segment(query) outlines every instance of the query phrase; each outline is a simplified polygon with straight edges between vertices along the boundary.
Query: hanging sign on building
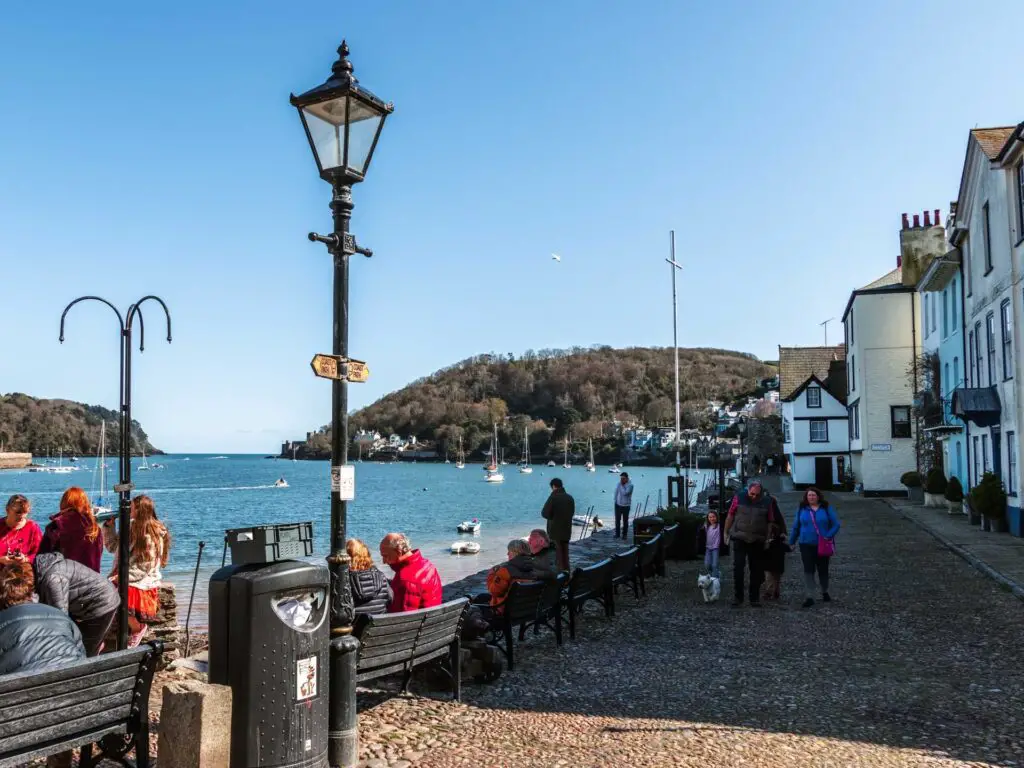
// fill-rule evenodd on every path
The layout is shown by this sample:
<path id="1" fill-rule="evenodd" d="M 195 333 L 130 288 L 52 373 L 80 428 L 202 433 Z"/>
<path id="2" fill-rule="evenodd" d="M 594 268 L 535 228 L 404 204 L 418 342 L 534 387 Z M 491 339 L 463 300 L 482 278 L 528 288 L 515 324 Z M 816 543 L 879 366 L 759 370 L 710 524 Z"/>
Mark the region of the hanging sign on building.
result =
<path id="1" fill-rule="evenodd" d="M 870 444 L 870 451 L 877 451 L 886 452 L 891 451 L 891 444 L 883 444 L 880 443 L 876 444 Z"/>

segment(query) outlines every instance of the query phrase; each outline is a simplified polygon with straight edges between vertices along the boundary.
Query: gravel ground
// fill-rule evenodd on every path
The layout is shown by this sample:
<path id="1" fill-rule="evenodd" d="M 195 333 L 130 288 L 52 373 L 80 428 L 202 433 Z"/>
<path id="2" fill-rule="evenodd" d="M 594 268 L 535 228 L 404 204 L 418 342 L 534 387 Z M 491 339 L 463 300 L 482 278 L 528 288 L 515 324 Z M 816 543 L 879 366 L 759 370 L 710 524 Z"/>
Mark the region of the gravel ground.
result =
<path id="1" fill-rule="evenodd" d="M 844 526 L 833 567 L 833 603 L 803 611 L 798 556 L 789 556 L 781 604 L 734 609 L 729 606 L 731 560 L 723 560 L 723 601 L 704 606 L 695 585 L 696 563 L 670 563 L 669 579 L 653 584 L 645 601 L 621 598 L 616 618 L 609 623 L 594 610 L 582 622 L 577 640 L 557 649 L 550 634 L 528 637 L 517 657 L 517 669 L 490 686 L 466 684 L 461 704 L 430 697 L 361 696 L 361 755 L 367 768 L 482 766 L 855 765 L 1024 765 L 1021 703 L 1024 687 L 1018 649 L 1024 633 L 1024 606 L 881 502 L 847 497 L 838 501 Z M 792 509 L 797 496 L 783 493 L 783 509 Z"/>

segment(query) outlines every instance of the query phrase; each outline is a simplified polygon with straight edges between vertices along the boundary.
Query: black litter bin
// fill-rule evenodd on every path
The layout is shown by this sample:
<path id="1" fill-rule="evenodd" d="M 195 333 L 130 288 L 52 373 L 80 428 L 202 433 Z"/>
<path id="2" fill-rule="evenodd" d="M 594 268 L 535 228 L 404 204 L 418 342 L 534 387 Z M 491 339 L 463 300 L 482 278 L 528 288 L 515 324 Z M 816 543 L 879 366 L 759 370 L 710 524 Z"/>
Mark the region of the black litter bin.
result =
<path id="1" fill-rule="evenodd" d="M 662 531 L 666 526 L 665 520 L 658 516 L 646 516 L 634 519 L 633 524 L 633 544 L 638 545 L 652 539 Z"/>
<path id="2" fill-rule="evenodd" d="M 209 682 L 231 686 L 233 693 L 231 736 L 231 768 L 327 768 L 329 660 L 329 571 L 323 566 L 296 561 L 234 565 L 221 568 L 211 577 L 209 616 Z"/>

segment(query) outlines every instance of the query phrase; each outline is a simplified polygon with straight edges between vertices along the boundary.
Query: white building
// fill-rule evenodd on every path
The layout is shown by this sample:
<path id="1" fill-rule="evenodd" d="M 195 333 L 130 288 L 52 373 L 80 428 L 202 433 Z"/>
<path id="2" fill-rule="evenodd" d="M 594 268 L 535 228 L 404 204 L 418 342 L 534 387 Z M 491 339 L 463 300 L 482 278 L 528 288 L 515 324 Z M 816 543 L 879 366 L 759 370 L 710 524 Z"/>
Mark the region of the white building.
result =
<path id="1" fill-rule="evenodd" d="M 968 481 L 972 488 L 986 471 L 1001 477 L 1008 496 L 1008 521 L 1013 534 L 1024 535 L 1019 502 L 1021 483 L 1018 452 L 1021 397 L 1018 389 L 1020 380 L 1020 319 L 1022 310 L 1021 277 L 1021 241 L 1024 236 L 1024 210 L 1022 190 L 1024 179 L 1019 138 L 1021 127 L 977 129 L 970 131 L 955 213 L 952 217 L 950 243 L 959 250 L 964 272 L 964 304 L 966 347 L 966 386 L 954 392 L 953 412 L 968 421 Z"/>
<path id="2" fill-rule="evenodd" d="M 921 352 L 921 305 L 915 284 L 932 261 L 946 253 L 945 230 L 938 222 L 932 223 L 930 210 L 924 214 L 924 222 L 915 213 L 913 228 L 908 223 L 900 231 L 900 252 L 896 269 L 863 288 L 853 291 L 843 315 L 847 352 L 847 401 L 852 472 L 866 495 L 900 495 L 906 493 L 900 479 L 904 472 L 919 469 L 915 440 L 913 372 Z"/>
<path id="3" fill-rule="evenodd" d="M 813 374 L 782 401 L 784 449 L 789 461 L 791 477 L 795 486 L 802 487 L 813 485 L 827 490 L 842 482 L 849 464 L 849 420 L 843 392 L 845 382 L 832 382 L 830 378 L 823 381 Z M 839 377 L 844 376 L 841 362 L 834 370 Z M 838 387 L 828 386 L 837 383 Z"/>

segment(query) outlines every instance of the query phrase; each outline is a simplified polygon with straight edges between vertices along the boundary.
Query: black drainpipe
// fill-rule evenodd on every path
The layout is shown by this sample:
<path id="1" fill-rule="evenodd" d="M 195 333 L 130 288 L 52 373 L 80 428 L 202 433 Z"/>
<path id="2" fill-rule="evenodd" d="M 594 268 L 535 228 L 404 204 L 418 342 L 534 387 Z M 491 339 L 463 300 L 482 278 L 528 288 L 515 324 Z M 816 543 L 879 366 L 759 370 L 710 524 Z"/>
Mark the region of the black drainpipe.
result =
<path id="1" fill-rule="evenodd" d="M 918 374 L 918 362 L 916 334 L 916 312 L 915 305 L 916 291 L 910 293 L 912 318 L 911 328 L 912 332 L 912 364 L 914 385 L 915 389 L 919 385 Z M 919 476 L 921 472 L 920 455 L 921 436 L 920 433 L 920 419 L 919 408 L 915 407 L 915 425 L 916 431 L 914 444 L 915 448 L 915 458 L 916 470 Z M 922 319 L 927 323 L 927 315 Z M 916 396 L 919 393 L 915 392 L 911 393 Z"/>

